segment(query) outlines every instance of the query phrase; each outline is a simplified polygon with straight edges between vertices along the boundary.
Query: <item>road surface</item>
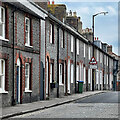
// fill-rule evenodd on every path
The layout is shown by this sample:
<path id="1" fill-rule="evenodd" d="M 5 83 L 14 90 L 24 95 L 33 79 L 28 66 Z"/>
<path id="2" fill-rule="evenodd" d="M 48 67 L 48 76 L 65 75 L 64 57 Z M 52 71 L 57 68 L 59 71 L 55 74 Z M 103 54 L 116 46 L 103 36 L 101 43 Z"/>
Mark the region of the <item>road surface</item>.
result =
<path id="1" fill-rule="evenodd" d="M 106 93 L 99 94 L 97 95 L 93 95 L 93 96 L 78 100 L 72 103 L 62 105 L 47 109 L 38 111 L 36 112 L 26 114 L 15 117 L 12 118 L 16 118 L 48 118 L 118 118 L 118 103 L 119 99 L 118 98 L 120 95 L 118 95 L 118 92 L 108 92 Z"/>

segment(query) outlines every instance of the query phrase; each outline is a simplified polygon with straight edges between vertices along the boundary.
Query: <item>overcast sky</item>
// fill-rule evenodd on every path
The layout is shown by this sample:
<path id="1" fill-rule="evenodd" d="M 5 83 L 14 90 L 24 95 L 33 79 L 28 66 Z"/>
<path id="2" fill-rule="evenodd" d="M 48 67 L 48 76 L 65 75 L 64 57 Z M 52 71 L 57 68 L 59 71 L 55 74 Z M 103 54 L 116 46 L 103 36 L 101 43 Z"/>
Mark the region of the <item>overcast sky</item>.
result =
<path id="1" fill-rule="evenodd" d="M 100 38 L 99 39 L 103 42 L 105 42 L 109 44 L 109 45 L 113 45 L 113 53 L 114 51 L 117 55 L 118 53 L 118 2 L 114 2 L 111 0 L 112 2 L 81 2 L 77 2 L 80 0 L 54 0 L 56 5 L 56 3 L 61 3 L 65 4 L 67 8 L 67 12 L 69 12 L 69 10 L 75 11 L 77 12 L 77 16 L 80 16 L 83 23 L 83 29 L 88 28 L 86 27 L 91 28 L 92 26 L 92 15 L 102 11 L 106 11 L 109 12 L 106 16 L 102 15 L 96 16 L 95 19 L 95 36 Z M 113 0 L 116 1 L 118 0 Z M 91 0 L 93 1 L 95 0 Z"/>

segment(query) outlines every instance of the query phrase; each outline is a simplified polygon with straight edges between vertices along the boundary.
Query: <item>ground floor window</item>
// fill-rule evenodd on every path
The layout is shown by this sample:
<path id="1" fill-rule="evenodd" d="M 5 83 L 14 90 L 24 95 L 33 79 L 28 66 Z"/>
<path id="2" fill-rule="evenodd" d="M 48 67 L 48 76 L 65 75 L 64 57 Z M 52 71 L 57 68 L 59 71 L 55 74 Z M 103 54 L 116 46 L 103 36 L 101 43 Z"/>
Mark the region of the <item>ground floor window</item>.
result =
<path id="1" fill-rule="evenodd" d="M 25 63 L 25 91 L 30 90 L 30 64 L 29 63 Z"/>
<path id="2" fill-rule="evenodd" d="M 0 92 L 5 91 L 5 60 L 1 59 L 0 60 Z"/>
<path id="3" fill-rule="evenodd" d="M 63 85 L 64 83 L 64 64 L 60 63 L 62 64 L 59 64 L 59 85 Z"/>

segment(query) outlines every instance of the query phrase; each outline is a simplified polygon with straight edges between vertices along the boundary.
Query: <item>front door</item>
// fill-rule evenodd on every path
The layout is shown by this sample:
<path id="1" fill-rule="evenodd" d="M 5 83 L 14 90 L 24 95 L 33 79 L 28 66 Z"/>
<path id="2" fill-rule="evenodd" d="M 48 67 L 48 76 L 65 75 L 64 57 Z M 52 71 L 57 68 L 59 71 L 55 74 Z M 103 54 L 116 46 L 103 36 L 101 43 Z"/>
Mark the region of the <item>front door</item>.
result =
<path id="1" fill-rule="evenodd" d="M 88 91 L 88 70 L 86 68 L 86 91 Z"/>
<path id="2" fill-rule="evenodd" d="M 71 84 L 70 79 L 70 60 L 68 60 L 68 88 L 67 86 L 68 90 L 68 93 L 70 93 L 70 82 Z"/>
<path id="3" fill-rule="evenodd" d="M 44 67 L 42 62 L 41 61 L 40 72 L 40 100 L 44 100 Z"/>
<path id="4" fill-rule="evenodd" d="M 46 79 L 46 98 L 49 97 L 49 59 L 47 57 L 47 63 L 46 67 L 47 71 L 45 72 L 47 72 Z"/>
<path id="5" fill-rule="evenodd" d="M 16 99 L 18 100 L 16 100 L 19 105 L 20 101 L 20 59 L 18 57 L 17 64 L 17 83 L 16 81 L 17 85 L 17 92 L 16 96 L 17 98 Z"/>

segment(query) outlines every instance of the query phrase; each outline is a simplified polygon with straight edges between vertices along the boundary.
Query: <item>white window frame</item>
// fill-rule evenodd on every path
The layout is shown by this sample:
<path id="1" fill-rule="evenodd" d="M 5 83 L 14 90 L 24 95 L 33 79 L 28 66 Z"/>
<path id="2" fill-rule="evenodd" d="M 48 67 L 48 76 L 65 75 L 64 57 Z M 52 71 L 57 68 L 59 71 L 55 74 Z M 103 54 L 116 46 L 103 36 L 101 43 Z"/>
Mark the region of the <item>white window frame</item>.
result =
<path id="1" fill-rule="evenodd" d="M 106 66 L 106 55 L 104 55 L 104 63 Z"/>
<path id="2" fill-rule="evenodd" d="M 71 52 L 73 52 L 73 39 L 74 39 L 72 34 L 71 37 Z"/>
<path id="3" fill-rule="evenodd" d="M 65 38 L 64 40 L 65 35 L 65 31 L 61 29 L 62 36 L 61 39 L 61 48 L 64 48 L 64 42 Z"/>
<path id="4" fill-rule="evenodd" d="M 59 85 L 63 85 L 62 81 L 63 77 L 62 73 L 63 71 L 62 72 L 63 68 L 62 69 L 63 65 L 61 64 L 59 64 Z"/>
<path id="5" fill-rule="evenodd" d="M 96 54 L 97 57 L 97 61 L 99 61 L 99 51 L 97 50 L 96 49 L 97 53 L 96 51 L 97 55 Z"/>
<path id="6" fill-rule="evenodd" d="M 30 84 L 29 86 L 30 82 L 30 64 L 29 63 L 25 63 L 25 92 L 32 92 L 30 89 Z M 28 65 L 28 72 L 27 70 L 28 74 L 26 75 L 26 65 Z M 26 77 L 27 77 L 27 82 L 26 81 Z M 27 83 L 27 87 L 26 86 L 26 82 Z"/>
<path id="7" fill-rule="evenodd" d="M 91 47 L 89 45 L 89 61 L 91 58 Z"/>
<path id="8" fill-rule="evenodd" d="M 100 71 L 100 82 L 101 86 L 103 81 L 102 80 L 103 75 L 102 77 L 102 71 Z"/>
<path id="9" fill-rule="evenodd" d="M 85 51 L 86 53 L 85 48 L 85 42 L 84 45 L 84 59 L 85 57 Z"/>
<path id="10" fill-rule="evenodd" d="M 108 55 L 107 57 L 107 67 L 108 65 Z"/>
<path id="11" fill-rule="evenodd" d="M 74 79 L 74 66 L 75 65 L 71 64 L 71 83 L 73 83 Z"/>
<path id="12" fill-rule="evenodd" d="M 52 39 L 52 24 L 50 24 L 50 41 L 51 45 L 53 40 Z"/>
<path id="13" fill-rule="evenodd" d="M 80 42 L 78 38 L 77 40 L 77 55 L 79 55 L 79 42 Z"/>
<path id="14" fill-rule="evenodd" d="M 25 17 L 25 41 L 26 41 L 25 46 L 30 46 L 30 19 L 28 17 Z M 28 30 L 26 30 L 26 26 L 28 26 Z M 28 20 L 28 24 L 26 24 L 26 21 Z M 26 36 L 26 33 L 27 33 L 27 36 Z M 27 37 L 27 38 L 26 38 Z"/>
<path id="15" fill-rule="evenodd" d="M 5 91 L 5 60 L 4 59 L 0 59 L 0 71 L 1 83 L 0 93 L 6 92 Z M 2 61 L 3 63 L 3 67 L 2 66 Z M 2 71 L 2 67 L 3 69 Z"/>
<path id="16" fill-rule="evenodd" d="M 1 24 L 3 29 L 2 30 L 2 36 L 0 36 L 0 39 L 5 39 L 5 8 L 4 8 L 0 6 L 0 24 Z M 3 9 L 3 22 L 1 16 L 1 12 Z"/>

